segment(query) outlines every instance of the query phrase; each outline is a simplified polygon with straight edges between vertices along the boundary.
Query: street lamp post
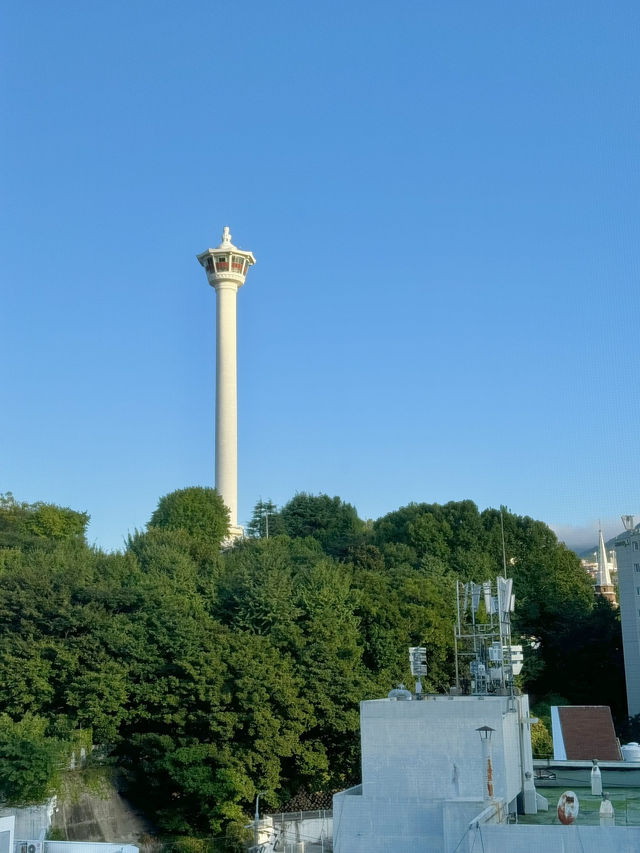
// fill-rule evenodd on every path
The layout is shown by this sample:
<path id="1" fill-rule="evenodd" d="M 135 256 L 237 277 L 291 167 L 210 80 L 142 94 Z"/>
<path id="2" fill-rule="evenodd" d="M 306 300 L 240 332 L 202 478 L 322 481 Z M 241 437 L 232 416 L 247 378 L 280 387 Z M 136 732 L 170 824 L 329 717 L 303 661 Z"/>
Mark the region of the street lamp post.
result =
<path id="1" fill-rule="evenodd" d="M 485 799 L 492 800 L 494 792 L 493 783 L 493 772 L 491 756 L 491 737 L 495 729 L 485 725 L 476 729 L 479 734 L 481 740 L 483 761 L 483 776 L 486 772 L 486 784 Z"/>
<path id="2" fill-rule="evenodd" d="M 267 793 L 265 791 L 261 791 L 257 793 L 256 798 L 255 814 L 254 823 L 254 845 L 256 852 L 258 847 L 259 841 L 259 798 Z"/>

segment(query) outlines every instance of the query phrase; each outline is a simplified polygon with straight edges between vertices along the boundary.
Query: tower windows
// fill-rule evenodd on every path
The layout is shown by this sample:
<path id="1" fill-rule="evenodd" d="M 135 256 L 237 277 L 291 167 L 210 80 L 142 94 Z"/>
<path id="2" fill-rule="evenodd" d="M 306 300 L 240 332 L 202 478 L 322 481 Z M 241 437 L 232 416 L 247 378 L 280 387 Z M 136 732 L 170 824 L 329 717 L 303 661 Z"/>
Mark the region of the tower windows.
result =
<path id="1" fill-rule="evenodd" d="M 633 544 L 633 550 L 639 550 L 639 548 L 640 546 L 638 541 L 634 539 Z"/>
<path id="2" fill-rule="evenodd" d="M 222 256 L 216 256 L 215 260 L 216 268 L 216 272 L 221 272 L 228 271 L 229 267 L 228 256 L 224 255 Z"/>
<path id="3" fill-rule="evenodd" d="M 640 563 L 634 563 L 634 571 L 636 572 L 640 572 Z"/>
<path id="4" fill-rule="evenodd" d="M 233 272 L 243 273 L 244 269 L 245 262 L 243 257 L 235 255 L 231 255 L 231 268 Z"/>

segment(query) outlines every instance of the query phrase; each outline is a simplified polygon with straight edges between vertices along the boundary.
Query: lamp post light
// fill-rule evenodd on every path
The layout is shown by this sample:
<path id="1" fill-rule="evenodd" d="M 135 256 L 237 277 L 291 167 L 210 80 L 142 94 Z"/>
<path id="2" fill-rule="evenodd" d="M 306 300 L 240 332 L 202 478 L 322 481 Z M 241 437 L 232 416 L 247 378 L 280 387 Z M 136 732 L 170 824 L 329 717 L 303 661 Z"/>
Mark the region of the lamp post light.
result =
<path id="1" fill-rule="evenodd" d="M 491 756 L 491 738 L 495 729 L 485 725 L 476 729 L 479 734 L 482 748 L 483 770 L 483 775 L 486 771 L 486 786 L 485 799 L 492 800 L 494 795 L 493 780 L 493 772 Z"/>
<path id="2" fill-rule="evenodd" d="M 259 841 L 259 802 L 260 796 L 264 796 L 267 792 L 263 791 L 257 792 L 256 799 L 255 813 L 254 824 L 254 845 L 256 852 L 258 847 Z"/>

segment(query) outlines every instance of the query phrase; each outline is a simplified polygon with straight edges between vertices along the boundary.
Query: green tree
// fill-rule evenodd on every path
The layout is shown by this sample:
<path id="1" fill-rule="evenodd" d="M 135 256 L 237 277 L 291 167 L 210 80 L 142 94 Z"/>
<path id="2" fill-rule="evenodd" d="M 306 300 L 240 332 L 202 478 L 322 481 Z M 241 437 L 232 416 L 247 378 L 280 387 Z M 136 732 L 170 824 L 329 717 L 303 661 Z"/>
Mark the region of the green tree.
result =
<path id="1" fill-rule="evenodd" d="M 224 571 L 220 579 L 218 590 L 219 599 L 215 611 L 217 617 L 235 631 L 251 632 L 269 637 L 277 648 L 294 653 L 301 645 L 302 635 L 299 623 L 302 611 L 296 600 L 297 566 L 294 552 L 302 550 L 285 536 L 268 540 L 245 540 L 225 556 Z M 314 559 L 319 559 L 322 555 L 318 545 L 312 552 Z"/>
<path id="2" fill-rule="evenodd" d="M 553 741 L 547 727 L 543 721 L 539 720 L 537 723 L 533 723 L 531 727 L 531 740 L 534 759 L 535 758 L 543 759 L 548 758 L 553 758 Z"/>
<path id="3" fill-rule="evenodd" d="M 49 540 L 57 541 L 69 539 L 85 540 L 86 527 L 91 517 L 85 512 L 79 512 L 63 507 L 41 502 L 31 504 L 24 502 L 17 502 L 10 492 L 9 492 L 0 496 L 0 548 L 11 548 L 42 547 Z"/>
<path id="4" fill-rule="evenodd" d="M 247 526 L 246 531 L 247 536 L 251 538 L 268 538 L 285 532 L 284 523 L 278 512 L 277 506 L 269 499 L 264 501 L 260 498 L 254 507 L 251 519 Z"/>
<path id="5" fill-rule="evenodd" d="M 350 549 L 363 540 L 367 526 L 357 515 L 355 508 L 350 504 L 344 502 L 338 497 L 330 498 L 327 494 L 313 495 L 301 492 L 282 507 L 280 515 L 283 522 L 285 531 L 289 536 L 297 538 L 312 537 L 318 540 L 327 554 L 338 557 L 345 557 Z"/>
<path id="6" fill-rule="evenodd" d="M 221 553 L 220 544 L 228 530 L 228 513 L 214 489 L 184 489 L 161 498 L 146 531 L 130 536 L 124 553 L 106 554 L 88 547 L 83 536 L 87 515 L 43 504 L 21 505 L 8 496 L 0 504 L 0 711 L 5 740 L 0 739 L 0 769 L 14 755 L 24 781 L 9 776 L 7 795 L 25 803 L 52 787 L 58 745 L 68 743 L 80 727 L 92 731 L 95 742 L 111 746 L 132 798 L 171 836 L 218 833 L 245 822 L 257 789 L 269 792 L 264 800 L 274 807 L 304 786 L 314 791 L 348 784 L 358 776 L 358 703 L 408 678 L 407 646 L 426 645 L 429 673 L 424 686 L 429 690 L 445 690 L 453 680 L 452 636 L 456 578 L 480 581 L 503 572 L 501 519 L 498 510 L 479 511 L 471 501 L 409 505 L 376 521 L 369 530 L 351 505 L 325 495 L 298 494 L 270 520 L 270 536 L 260 527 L 268 501 L 256 507 L 254 536 Z M 597 681 L 603 689 L 596 699 L 619 710 L 624 702 L 619 617 L 604 601 L 594 602 L 590 583 L 578 561 L 543 523 L 502 510 L 507 562 L 517 600 L 515 622 L 526 644 L 526 686 L 541 696 L 562 691 L 571 702 L 593 701 L 585 686 Z M 538 639 L 539 650 L 529 647 L 529 637 Z M 571 672 L 563 665 L 570 654 Z"/>
<path id="7" fill-rule="evenodd" d="M 229 530 L 229 511 L 222 499 L 215 489 L 204 487 L 187 487 L 170 493 L 161 498 L 149 522 L 149 528 L 157 527 L 174 530 L 182 529 L 195 538 L 219 545 L 227 537 Z"/>
<path id="8" fill-rule="evenodd" d="M 64 762 L 69 754 L 68 745 L 55 738 L 46 735 L 47 723 L 43 718 L 28 714 L 15 723 L 7 714 L 0 714 L 0 797 L 7 805 L 26 806 L 41 803 L 57 791 Z"/>
<path id="9" fill-rule="evenodd" d="M 349 783 L 356 777 L 359 758 L 359 700 L 374 696 L 376 692 L 370 676 L 362 662 L 362 642 L 356 610 L 357 595 L 352 588 L 352 571 L 345 565 L 325 557 L 298 572 L 296 579 L 297 602 L 302 611 L 300 622 L 304 639 L 298 658 L 302 673 L 310 688 L 309 697 L 313 706 L 316 723 L 306 734 L 307 741 L 312 741 L 327 759 L 327 773 L 325 784 L 336 786 Z"/>

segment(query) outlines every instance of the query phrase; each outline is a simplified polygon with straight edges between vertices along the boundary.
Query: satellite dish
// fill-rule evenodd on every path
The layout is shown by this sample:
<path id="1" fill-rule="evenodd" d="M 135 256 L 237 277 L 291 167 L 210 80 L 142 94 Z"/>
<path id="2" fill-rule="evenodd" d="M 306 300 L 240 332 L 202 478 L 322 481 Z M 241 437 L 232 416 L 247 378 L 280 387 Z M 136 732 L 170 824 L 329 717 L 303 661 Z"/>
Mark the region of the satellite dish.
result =
<path id="1" fill-rule="evenodd" d="M 577 795 L 572 791 L 565 791 L 560 797 L 558 803 L 557 811 L 560 822 L 565 825 L 571 825 L 576 821 L 579 810 L 579 803 Z"/>

